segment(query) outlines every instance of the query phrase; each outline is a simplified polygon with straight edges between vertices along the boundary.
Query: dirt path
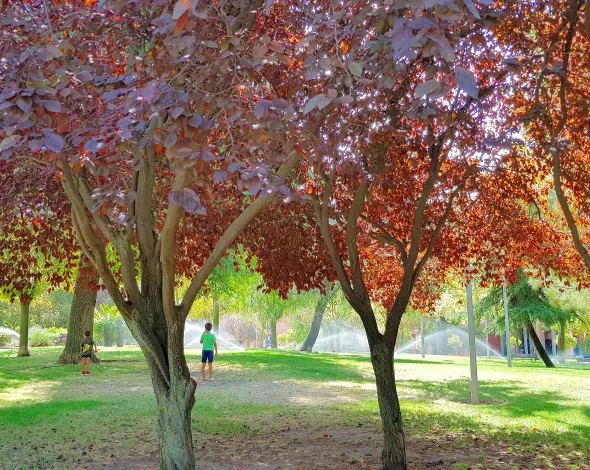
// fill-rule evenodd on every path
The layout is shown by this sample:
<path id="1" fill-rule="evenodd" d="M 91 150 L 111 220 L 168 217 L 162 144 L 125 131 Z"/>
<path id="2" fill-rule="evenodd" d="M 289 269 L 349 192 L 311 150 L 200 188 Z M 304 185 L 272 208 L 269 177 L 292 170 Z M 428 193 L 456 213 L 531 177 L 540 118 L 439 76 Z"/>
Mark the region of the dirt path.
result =
<path id="1" fill-rule="evenodd" d="M 240 378 L 239 374 L 225 374 L 221 367 L 214 382 L 198 383 L 197 398 L 212 394 L 221 398 L 224 403 L 284 404 L 291 412 L 257 420 L 252 426 L 252 434 L 228 437 L 195 433 L 195 449 L 198 470 L 320 470 L 379 469 L 382 435 L 375 423 L 358 423 L 338 426 L 317 418 L 314 414 L 320 407 L 327 405 L 349 404 L 359 400 L 374 400 L 376 396 L 374 384 L 342 382 L 321 383 L 290 381 L 269 381 Z M 418 438 L 408 435 L 407 450 L 410 470 L 515 469 L 521 470 L 546 469 L 574 469 L 569 461 L 543 460 L 543 452 L 528 453 L 516 452 L 509 447 L 482 441 L 470 441 L 463 436 L 441 436 L 434 438 Z M 159 469 L 157 452 L 153 450 L 147 454 L 126 459 L 113 457 L 99 462 L 81 463 L 73 469 L 152 470 Z M 146 391 L 151 388 L 148 380 L 128 382 L 112 384 L 119 392 L 123 387 L 129 391 Z M 108 382 L 95 387 L 105 393 L 113 393 Z M 582 465 L 574 468 L 582 470 L 590 469 Z M 194 371 L 192 376 L 200 376 Z"/>

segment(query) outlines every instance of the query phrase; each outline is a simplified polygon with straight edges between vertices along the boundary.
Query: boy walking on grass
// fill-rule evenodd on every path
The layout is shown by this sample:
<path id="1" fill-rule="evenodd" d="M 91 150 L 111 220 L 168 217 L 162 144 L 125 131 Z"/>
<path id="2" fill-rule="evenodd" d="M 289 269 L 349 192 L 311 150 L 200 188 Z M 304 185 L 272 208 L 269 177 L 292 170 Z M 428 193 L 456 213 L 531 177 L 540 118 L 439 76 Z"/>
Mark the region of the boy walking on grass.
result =
<path id="1" fill-rule="evenodd" d="M 204 382 L 208 379 L 205 376 L 205 367 L 208 360 L 209 365 L 208 369 L 209 381 L 213 380 L 212 375 L 212 364 L 215 356 L 216 358 L 218 353 L 216 339 L 215 335 L 211 332 L 213 325 L 210 323 L 205 323 L 205 330 L 201 336 L 200 341 L 202 345 L 202 378 Z"/>
<path id="2" fill-rule="evenodd" d="M 80 351 L 81 359 L 82 375 L 90 375 L 90 365 L 92 357 L 92 348 L 94 345 L 94 353 L 98 352 L 97 344 L 90 336 L 90 331 L 84 331 L 84 338 L 80 344 Z"/>

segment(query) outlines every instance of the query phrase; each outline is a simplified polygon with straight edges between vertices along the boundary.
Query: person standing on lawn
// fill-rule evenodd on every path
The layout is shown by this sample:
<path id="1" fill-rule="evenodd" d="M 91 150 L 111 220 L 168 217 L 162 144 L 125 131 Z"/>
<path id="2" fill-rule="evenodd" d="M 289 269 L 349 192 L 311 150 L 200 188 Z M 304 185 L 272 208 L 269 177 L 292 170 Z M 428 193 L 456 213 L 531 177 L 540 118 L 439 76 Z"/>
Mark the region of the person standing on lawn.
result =
<path id="1" fill-rule="evenodd" d="M 90 375 L 90 365 L 92 357 L 92 349 L 94 346 L 94 353 L 98 352 L 97 344 L 90 336 L 90 331 L 84 331 L 84 338 L 80 344 L 81 365 L 82 371 L 82 375 Z"/>
<path id="2" fill-rule="evenodd" d="M 214 358 L 214 356 L 217 357 L 218 351 L 216 339 L 215 335 L 211 332 L 213 325 L 210 323 L 205 323 L 205 331 L 201 334 L 200 342 L 203 346 L 202 347 L 202 378 L 205 382 L 207 379 L 205 375 L 205 368 L 208 361 L 208 369 L 209 381 L 213 380 L 212 375 L 213 370 L 212 365 Z"/>

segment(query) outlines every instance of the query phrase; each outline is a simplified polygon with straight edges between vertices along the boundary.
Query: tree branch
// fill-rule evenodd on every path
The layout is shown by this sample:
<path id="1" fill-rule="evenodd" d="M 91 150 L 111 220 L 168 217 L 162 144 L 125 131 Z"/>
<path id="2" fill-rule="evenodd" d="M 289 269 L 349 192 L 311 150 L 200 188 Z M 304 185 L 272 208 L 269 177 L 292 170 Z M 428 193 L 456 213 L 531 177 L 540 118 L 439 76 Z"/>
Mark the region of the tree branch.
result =
<path id="1" fill-rule="evenodd" d="M 184 213 L 184 208 L 177 204 L 170 202 L 168 206 L 166 217 L 160 240 L 160 244 L 161 248 L 160 257 L 162 269 L 162 277 L 163 281 L 162 290 L 164 310 L 166 316 L 169 322 L 173 321 L 176 311 L 175 299 L 174 295 L 175 287 L 176 263 L 175 255 L 176 249 L 176 234 L 181 220 Z M 181 191 L 186 188 L 189 182 L 189 177 L 188 172 L 184 169 L 176 168 L 176 174 L 171 191 Z"/>
<path id="2" fill-rule="evenodd" d="M 143 159 L 143 164 L 138 173 L 137 190 L 137 197 L 135 203 L 135 214 L 137 239 L 141 254 L 152 264 L 156 259 L 156 239 L 154 235 L 154 230 L 155 220 L 153 214 L 153 198 L 156 181 L 156 169 L 155 154 L 153 148 L 148 147 L 143 158 L 135 148 L 133 154 Z"/>
<path id="3" fill-rule="evenodd" d="M 423 188 L 414 213 L 414 217 L 412 227 L 410 245 L 405 270 L 409 273 L 413 272 L 419 251 L 422 231 L 423 220 L 425 208 L 431 193 L 438 179 L 440 144 L 433 144 L 429 150 L 431 162 L 429 176 Z"/>
<path id="4" fill-rule="evenodd" d="M 370 184 L 364 180 L 358 187 L 353 200 L 347 220 L 346 239 L 353 291 L 357 304 L 370 305 L 370 299 L 364 281 L 357 244 L 358 224 L 358 220 L 365 202 L 365 198 Z"/>
<path id="5" fill-rule="evenodd" d="M 131 185 L 131 191 L 135 192 L 136 195 L 134 199 L 129 198 L 128 203 L 128 208 L 126 228 L 126 238 L 129 243 L 131 243 L 133 236 L 135 223 L 136 207 L 137 190 L 138 180 L 138 171 L 134 171 L 132 178 Z"/>
<path id="6" fill-rule="evenodd" d="M 590 270 L 590 255 L 587 248 L 584 246 L 572 212 L 563 189 L 561 178 L 561 172 L 560 155 L 559 151 L 555 151 L 553 158 L 553 175 L 556 195 L 561 208 L 571 233 L 574 244 L 575 247 L 581 256 L 586 267 Z"/>
<path id="7" fill-rule="evenodd" d="M 448 218 L 453 208 L 453 202 L 459 192 L 463 190 L 468 179 L 473 173 L 473 167 L 470 167 L 467 171 L 463 181 L 458 185 L 455 188 L 451 193 L 447 201 L 447 205 L 443 214 L 436 226 L 425 252 L 419 261 L 414 271 L 412 283 L 415 283 L 424 267 L 431 255 L 435 245 L 438 240 L 438 237 Z"/>
<path id="8" fill-rule="evenodd" d="M 567 88 L 567 78 L 572 41 L 575 34 L 575 30 L 579 17 L 577 13 L 584 1 L 573 1 L 570 9 L 568 13 L 570 25 L 568 29 L 564 45 L 563 58 L 563 72 L 560 77 L 560 88 L 559 92 L 561 109 L 561 118 L 552 133 L 552 146 L 551 151 L 553 155 L 553 163 L 552 170 L 556 194 L 559 203 L 571 233 L 574 245 L 581 256 L 586 267 L 590 270 L 590 255 L 587 248 L 584 246 L 572 212 L 562 186 L 561 149 L 556 140 L 566 125 L 568 117 Z M 587 10 L 586 15 L 590 14 Z"/>
<path id="9" fill-rule="evenodd" d="M 270 195 L 266 197 L 260 197 L 251 203 L 227 229 L 219 240 L 206 261 L 192 281 L 179 308 L 180 313 L 183 319 L 187 317 L 191 307 L 205 282 L 213 270 L 225 253 L 231 246 L 244 228 L 262 211 L 276 198 L 276 195 Z M 296 152 L 292 152 L 287 161 L 283 163 L 276 173 L 277 176 L 284 179 L 289 175 L 299 162 L 301 156 Z"/>
<path id="10" fill-rule="evenodd" d="M 68 163 L 61 158 L 57 163 L 64 176 L 62 182 L 65 191 L 72 205 L 72 209 L 77 223 L 79 238 L 81 246 L 86 248 L 88 256 L 99 273 L 115 304 L 122 314 L 130 316 L 132 312 L 127 303 L 121 294 L 118 283 L 108 265 L 105 248 L 103 244 L 94 231 L 91 224 L 91 219 L 88 214 L 73 177 Z"/>
<path id="11" fill-rule="evenodd" d="M 398 250 L 402 259 L 402 262 L 405 263 L 407 259 L 407 253 L 405 247 L 400 239 L 392 236 L 384 225 L 371 219 L 368 217 L 361 214 L 360 218 L 370 224 L 375 229 L 380 231 L 381 235 L 378 239 L 388 245 L 395 246 Z"/>
<path id="12" fill-rule="evenodd" d="M 331 259 L 332 264 L 339 280 L 343 291 L 347 298 L 353 299 L 353 291 L 351 283 L 345 268 L 344 263 L 337 249 L 329 227 L 329 207 L 332 194 L 332 188 L 334 180 L 333 174 L 332 177 L 327 179 L 323 194 L 321 204 L 317 195 L 312 198 L 314 205 L 314 210 L 321 234 Z"/>

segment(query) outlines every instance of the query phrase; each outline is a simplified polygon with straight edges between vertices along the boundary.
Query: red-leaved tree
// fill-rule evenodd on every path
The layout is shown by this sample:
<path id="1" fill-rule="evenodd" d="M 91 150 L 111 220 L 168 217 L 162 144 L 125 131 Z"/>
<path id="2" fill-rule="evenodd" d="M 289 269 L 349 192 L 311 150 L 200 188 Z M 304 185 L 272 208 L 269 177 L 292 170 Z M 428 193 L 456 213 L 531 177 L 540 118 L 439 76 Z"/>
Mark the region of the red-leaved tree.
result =
<path id="1" fill-rule="evenodd" d="M 265 74 L 289 76 L 282 44 L 260 37 L 259 29 L 271 4 L 263 6 L 261 1 L 208 2 L 163 0 L 87 2 L 73 0 L 56 3 L 34 0 L 27 2 L 9 1 L 3 13 L 1 35 L 0 150 L 3 160 L 28 159 L 51 165 L 71 204 L 73 226 L 80 246 L 98 273 L 146 357 L 157 401 L 161 467 L 167 469 L 194 468 L 191 417 L 196 381 L 191 379 L 183 349 L 184 323 L 194 301 L 214 267 L 247 224 L 278 196 L 289 197 L 290 189 L 284 181 L 301 156 L 289 133 L 294 108 L 277 97 Z M 173 292 L 178 274 L 192 278 L 186 294 L 178 305 Z M 268 53 L 261 56 L 258 42 L 264 43 Z"/>
<path id="2" fill-rule="evenodd" d="M 294 75 L 278 89 L 299 106 L 297 135 L 304 157 L 298 180 L 301 190 L 311 195 L 318 225 L 333 267 L 348 302 L 360 316 L 369 341 L 384 432 L 383 469 L 407 469 L 404 434 L 393 368 L 393 352 L 401 319 L 414 293 L 414 302 L 430 301 L 432 280 L 444 278 L 446 270 L 469 262 L 462 257 L 469 244 L 454 233 L 468 215 L 473 196 L 490 173 L 503 165 L 514 135 L 503 125 L 497 132 L 493 123 L 503 123 L 503 94 L 511 74 L 504 61 L 506 51 L 495 46 L 494 34 L 487 29 L 497 23 L 497 15 L 488 2 L 465 2 L 460 6 L 443 1 L 379 2 L 370 5 L 316 1 L 298 14 L 307 34 L 295 38 L 291 59 L 303 67 L 303 76 Z M 371 300 L 381 300 L 388 312 L 385 330 L 380 332 Z M 288 14 L 276 21 L 277 36 L 287 29 Z M 420 280 L 428 269 L 430 279 Z"/>
<path id="3" fill-rule="evenodd" d="M 60 217 L 59 202 L 63 203 L 63 193 L 59 185 L 45 169 L 36 167 L 35 163 L 15 162 L 3 167 L 0 177 L 0 256 L 0 292 L 9 297 L 11 301 L 19 301 L 21 309 L 19 348 L 19 356 L 29 356 L 28 343 L 29 315 L 30 303 L 41 288 L 69 288 L 72 280 L 71 274 L 76 258 L 76 244 L 69 220 Z"/>

